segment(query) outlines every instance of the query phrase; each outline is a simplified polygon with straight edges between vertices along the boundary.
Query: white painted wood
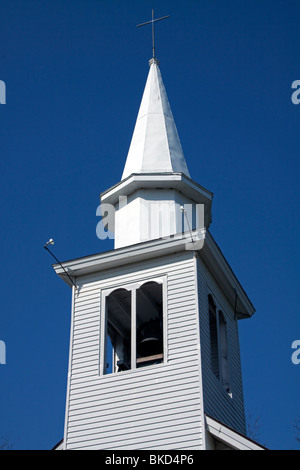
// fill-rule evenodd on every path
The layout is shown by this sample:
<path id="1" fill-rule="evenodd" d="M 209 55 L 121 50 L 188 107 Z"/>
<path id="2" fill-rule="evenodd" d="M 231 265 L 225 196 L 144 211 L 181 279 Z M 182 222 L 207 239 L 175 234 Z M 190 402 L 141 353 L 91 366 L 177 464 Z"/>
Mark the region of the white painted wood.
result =
<path id="1" fill-rule="evenodd" d="M 137 264 L 124 270 L 118 268 L 100 276 L 94 275 L 85 278 L 83 282 L 78 278 L 79 292 L 75 297 L 75 305 L 72 340 L 70 379 L 68 389 L 68 409 L 65 441 L 66 449 L 79 448 L 97 449 L 164 448 L 184 449 L 187 445 L 200 449 L 202 445 L 201 418 L 201 398 L 199 365 L 200 359 L 197 331 L 198 321 L 197 317 L 194 264 L 193 254 L 187 250 L 180 255 L 176 254 L 171 257 Z M 136 282 L 163 277 L 168 280 L 164 284 L 165 309 L 164 322 L 164 337 L 165 363 L 108 375 L 100 375 L 101 361 L 100 352 L 100 328 L 105 328 L 104 315 L 100 316 L 101 291 Z"/>
<path id="2" fill-rule="evenodd" d="M 75 286 L 72 286 L 71 310 L 71 320 L 70 333 L 69 356 L 68 371 L 67 388 L 66 403 L 65 414 L 64 433 L 64 437 L 63 441 L 59 447 L 60 451 L 62 449 L 66 450 L 68 427 L 69 406 L 70 400 L 71 377 L 72 364 L 73 350 L 73 337 L 74 325 L 75 303 Z"/>
<path id="3" fill-rule="evenodd" d="M 189 174 L 183 153 L 178 134 L 157 61 L 153 61 L 151 64 L 136 123 L 122 177 L 122 180 L 134 173 L 167 172 L 181 172 L 189 176 Z"/>
<path id="4" fill-rule="evenodd" d="M 108 224 L 108 231 L 114 234 L 115 249 L 188 231 L 189 227 L 202 229 L 209 226 L 211 219 L 211 206 L 212 194 L 192 181 L 187 167 L 177 130 L 157 62 L 151 64 L 122 177 L 121 182 L 100 195 L 101 205 L 97 215 L 106 215 L 104 225 Z M 190 218 L 189 224 L 181 211 L 181 205 L 186 208 L 185 215 Z M 191 220 L 193 213 L 195 221 Z M 201 209 L 197 204 L 201 203 Z"/>
<path id="5" fill-rule="evenodd" d="M 223 424 L 208 416 L 206 416 L 206 421 L 208 430 L 211 436 L 215 437 L 215 443 L 220 442 L 224 444 L 226 449 L 243 450 L 265 450 L 264 447 L 229 428 Z"/>
<path id="6" fill-rule="evenodd" d="M 245 433 L 245 420 L 237 321 L 234 317 L 232 290 L 235 280 L 234 275 L 224 263 L 218 250 L 213 244 L 200 251 L 196 262 L 193 251 L 183 250 L 179 252 L 177 243 L 169 242 L 169 248 L 160 240 L 165 249 L 153 249 L 151 259 L 143 255 L 143 246 L 134 249 L 135 255 L 131 253 L 126 264 L 118 265 L 114 260 L 122 260 L 122 249 L 116 257 L 114 252 L 110 253 L 112 264 L 105 255 L 105 265 L 111 268 L 104 270 L 99 257 L 99 272 L 94 269 L 87 274 L 85 260 L 78 260 L 83 267 L 83 276 L 77 271 L 76 282 L 78 286 L 73 295 L 68 386 L 64 446 L 68 449 L 187 449 L 202 449 L 210 446 L 211 440 L 204 431 L 204 411 L 240 433 Z M 105 316 L 102 311 L 104 293 L 128 285 L 139 286 L 149 280 L 163 280 L 164 298 L 164 363 L 102 376 L 99 371 L 104 368 L 103 357 L 100 353 L 100 339 L 105 327 Z M 232 395 L 228 394 L 211 370 L 208 312 L 208 293 L 213 294 L 217 307 L 226 315 L 226 327 L 228 335 L 228 350 Z M 237 283 L 241 296 L 240 305 L 250 316 L 253 312 L 250 301 Z M 216 274 L 216 267 L 208 259 L 208 252 L 214 253 L 212 258 L 222 270 L 227 280 Z M 170 253 L 170 245 L 175 248 L 174 253 Z"/>
<path id="7" fill-rule="evenodd" d="M 131 290 L 131 370 L 135 370 L 136 368 L 136 289 Z"/>
<path id="8" fill-rule="evenodd" d="M 94 290 L 92 278 L 97 273 L 96 281 L 105 280 L 107 274 L 107 270 L 119 269 L 121 273 L 125 275 L 132 270 L 135 262 L 145 262 L 144 266 L 151 269 L 151 260 L 155 258 L 163 263 L 166 258 L 170 255 L 180 257 L 180 253 L 186 249 L 186 245 L 191 241 L 191 236 L 186 234 L 184 237 L 180 234 L 168 240 L 154 240 L 135 246 L 125 247 L 115 251 L 102 253 L 68 261 L 63 263 L 63 268 L 58 264 L 53 266 L 56 272 L 66 283 L 72 287 L 72 283 L 65 274 L 64 269 L 68 271 L 70 275 L 80 276 L 80 283 L 84 283 L 85 278 L 90 284 L 90 288 Z M 207 229 L 205 232 L 204 245 L 200 247 L 201 258 L 215 280 L 231 305 L 235 305 L 235 295 L 238 294 L 237 305 L 237 318 L 249 318 L 255 313 L 255 309 L 216 243 Z M 193 231 L 192 234 L 193 239 L 198 236 L 197 231 Z M 81 289 L 79 286 L 79 293 Z"/>
<path id="9" fill-rule="evenodd" d="M 242 378 L 241 372 L 240 353 L 237 321 L 234 317 L 233 306 L 228 303 L 226 295 L 220 288 L 201 258 L 201 253 L 198 260 L 198 283 L 199 301 L 202 361 L 203 383 L 204 400 L 205 412 L 240 432 L 244 434 L 246 433 Z M 211 364 L 210 353 L 209 319 L 208 312 L 208 294 L 212 295 L 217 306 L 226 315 L 227 323 L 228 344 L 231 384 L 231 396 L 227 393 L 222 385 L 221 381 L 217 379 L 212 370 Z"/>
<path id="10" fill-rule="evenodd" d="M 115 248 L 118 248 L 164 237 L 168 237 L 172 235 L 188 231 L 189 227 L 196 228 L 196 202 L 175 189 L 157 188 L 155 185 L 155 176 L 152 189 L 144 189 L 143 187 L 130 194 L 122 203 L 116 204 L 114 214 L 115 219 L 114 226 L 114 232 Z M 180 209 L 184 205 L 188 218 L 189 224 Z"/>

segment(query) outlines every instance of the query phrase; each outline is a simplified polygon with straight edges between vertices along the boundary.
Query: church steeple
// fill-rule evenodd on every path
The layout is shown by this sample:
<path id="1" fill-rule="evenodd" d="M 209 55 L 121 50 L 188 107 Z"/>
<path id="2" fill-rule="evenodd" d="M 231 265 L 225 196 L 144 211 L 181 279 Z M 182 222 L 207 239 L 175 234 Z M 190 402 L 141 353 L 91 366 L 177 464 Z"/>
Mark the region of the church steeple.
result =
<path id="1" fill-rule="evenodd" d="M 176 126 L 162 79 L 157 59 L 154 58 L 149 61 L 150 68 L 138 115 L 133 134 L 122 178 L 122 180 L 134 173 L 166 173 L 178 172 L 190 176 L 182 149 Z"/>
<path id="2" fill-rule="evenodd" d="M 190 178 L 158 65 L 153 40 L 153 57 L 123 175 L 121 181 L 100 195 L 101 208 L 115 240 L 114 250 L 56 264 L 53 269 L 72 287 L 72 317 L 64 441 L 58 448 L 84 450 L 220 450 L 260 450 L 260 446 L 242 435 L 246 429 L 237 321 L 253 315 L 255 309 L 210 233 L 212 194 Z M 183 226 L 184 215 L 189 222 L 188 227 Z M 201 225 L 196 221 L 201 209 L 201 214 Z"/>
<path id="3" fill-rule="evenodd" d="M 211 213 L 212 193 L 191 180 L 166 92 L 162 79 L 157 59 L 153 57 L 149 62 L 150 68 L 122 177 L 120 182 L 100 195 L 101 207 L 114 207 L 108 230 L 114 233 L 115 249 L 151 240 L 168 237 L 187 231 L 188 227 L 206 229 L 211 223 Z M 188 213 L 184 219 L 188 219 L 188 224 L 183 219 L 182 206 L 187 207 Z M 202 211 L 199 217 L 199 210 L 200 206 Z M 201 219 L 200 226 L 197 222 Z"/>

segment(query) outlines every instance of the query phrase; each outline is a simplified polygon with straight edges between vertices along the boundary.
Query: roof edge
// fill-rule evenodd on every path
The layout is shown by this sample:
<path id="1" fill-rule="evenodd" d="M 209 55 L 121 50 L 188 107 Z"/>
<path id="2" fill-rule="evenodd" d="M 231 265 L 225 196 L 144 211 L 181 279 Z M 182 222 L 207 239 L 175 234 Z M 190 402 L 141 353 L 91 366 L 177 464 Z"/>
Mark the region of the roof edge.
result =
<path id="1" fill-rule="evenodd" d="M 255 441 L 232 428 L 218 420 L 206 414 L 205 413 L 206 427 L 208 432 L 216 439 L 230 446 L 236 450 L 268 450 L 266 447 L 260 444 Z"/>

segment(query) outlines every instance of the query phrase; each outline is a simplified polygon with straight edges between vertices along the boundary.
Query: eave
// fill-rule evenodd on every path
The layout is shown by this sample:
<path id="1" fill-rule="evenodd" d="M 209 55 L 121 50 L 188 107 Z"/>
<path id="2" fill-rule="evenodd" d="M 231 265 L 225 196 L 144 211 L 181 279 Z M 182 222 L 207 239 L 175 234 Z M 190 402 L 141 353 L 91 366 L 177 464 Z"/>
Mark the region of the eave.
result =
<path id="1" fill-rule="evenodd" d="M 118 202 L 120 196 L 128 196 L 136 191 L 140 189 L 150 189 L 154 188 L 161 189 L 175 189 L 184 194 L 197 203 L 204 203 L 211 202 L 213 197 L 213 193 L 209 191 L 182 173 L 153 172 L 145 173 L 133 173 L 125 179 L 108 189 L 100 194 L 100 199 L 102 203 L 106 203 L 114 205 Z"/>
<path id="2" fill-rule="evenodd" d="M 242 319 L 250 317 L 255 313 L 255 309 L 242 286 L 233 271 L 218 245 L 209 231 L 207 231 L 203 248 L 200 253 L 200 257 L 206 265 L 216 281 L 223 291 L 229 302 L 235 310 L 237 320 L 238 319 Z"/>
<path id="3" fill-rule="evenodd" d="M 263 450 L 267 450 L 265 447 L 251 439 L 239 433 L 233 429 L 221 422 L 210 416 L 205 415 L 206 427 L 207 431 L 212 435 L 214 439 L 221 442 L 233 450 L 256 450 L 254 451 Z"/>
<path id="4" fill-rule="evenodd" d="M 112 187 L 100 194 L 100 199 L 101 205 L 108 204 L 118 207 L 117 206 L 120 197 L 128 197 L 132 194 L 142 189 L 163 190 L 175 190 L 180 193 L 181 193 L 196 204 L 203 204 L 205 209 L 205 226 L 209 227 L 211 220 L 211 212 L 213 193 L 209 191 L 182 173 L 150 172 L 152 173 L 134 173 Z M 114 220 L 111 220 L 111 226 L 110 230 L 114 232 Z"/>
<path id="5" fill-rule="evenodd" d="M 207 266 L 226 296 L 233 309 L 236 304 L 237 319 L 247 318 L 254 314 L 255 309 L 224 256 L 209 231 L 193 231 L 192 233 L 178 234 L 167 239 L 163 239 L 153 240 L 109 251 L 67 261 L 61 263 L 64 269 L 68 272 L 69 276 L 75 280 L 84 276 L 139 262 L 189 250 L 192 256 L 193 250 Z M 62 268 L 59 264 L 54 264 L 53 267 L 55 271 L 68 285 L 72 287 L 72 283 Z"/>

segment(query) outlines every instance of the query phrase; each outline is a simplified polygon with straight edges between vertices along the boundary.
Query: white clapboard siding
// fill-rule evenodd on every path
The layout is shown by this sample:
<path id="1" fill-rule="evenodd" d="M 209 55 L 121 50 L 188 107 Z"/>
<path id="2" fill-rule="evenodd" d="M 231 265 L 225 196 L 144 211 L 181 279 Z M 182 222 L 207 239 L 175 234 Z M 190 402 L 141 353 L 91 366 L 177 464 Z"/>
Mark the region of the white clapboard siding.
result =
<path id="1" fill-rule="evenodd" d="M 197 295 L 193 254 L 189 250 L 180 254 L 154 259 L 76 279 L 80 290 L 75 295 L 71 347 L 65 443 L 68 449 L 201 449 L 203 441 L 202 390 L 200 374 L 199 329 Z M 167 322 L 167 355 L 166 362 L 130 371 L 99 376 L 100 346 L 100 305 L 102 289 L 120 287 L 130 283 L 163 276 L 166 281 Z"/>
<path id="2" fill-rule="evenodd" d="M 204 398 L 204 411 L 209 415 L 215 418 L 242 433 L 245 434 L 245 420 L 240 355 L 238 328 L 237 322 L 234 318 L 234 313 L 232 307 L 228 303 L 226 299 L 226 294 L 222 292 L 210 274 L 206 266 L 200 259 L 198 261 L 198 291 L 199 301 L 200 331 L 202 358 L 203 390 Z M 209 316 L 208 313 L 208 295 L 211 294 L 217 302 L 226 317 L 227 323 L 228 348 L 230 372 L 230 378 L 232 397 L 227 393 L 220 382 L 213 373 L 211 365 L 210 348 Z"/>

